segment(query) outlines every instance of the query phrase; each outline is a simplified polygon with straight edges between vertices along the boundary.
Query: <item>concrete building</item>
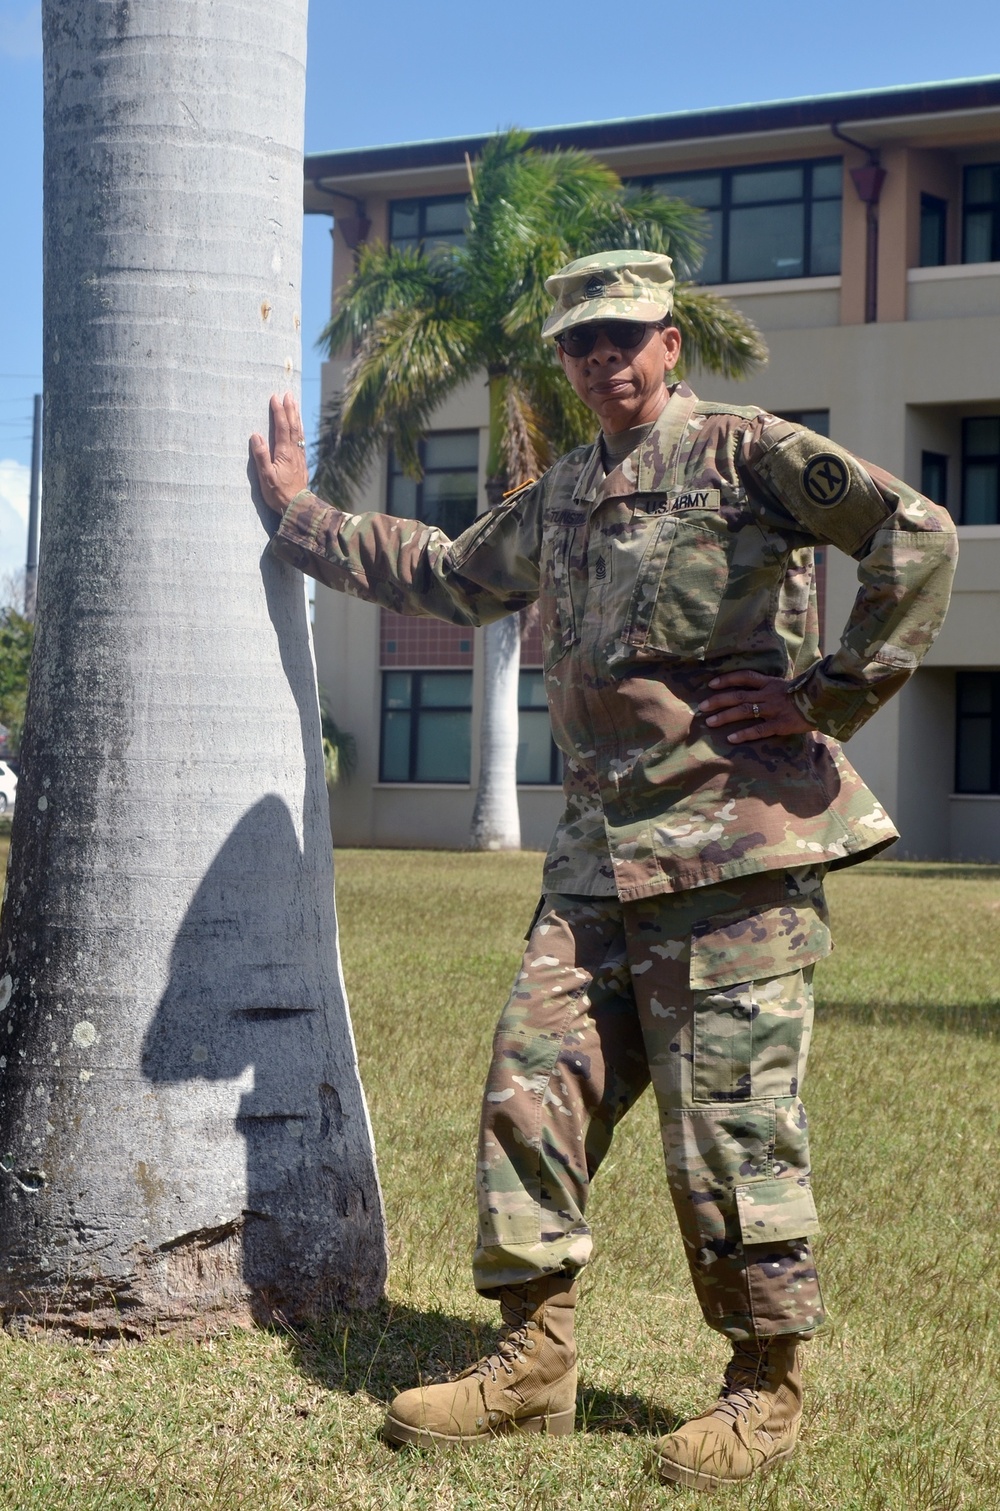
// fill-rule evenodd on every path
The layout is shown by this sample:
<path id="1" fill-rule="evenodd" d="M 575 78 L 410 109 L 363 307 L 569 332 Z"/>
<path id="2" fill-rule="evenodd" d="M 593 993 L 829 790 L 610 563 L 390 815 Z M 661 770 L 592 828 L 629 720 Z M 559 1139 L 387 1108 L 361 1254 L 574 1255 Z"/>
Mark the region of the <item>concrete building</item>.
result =
<path id="1" fill-rule="evenodd" d="M 921 671 L 849 745 L 850 758 L 895 816 L 905 856 L 1000 860 L 1000 76 L 983 79 L 547 129 L 532 136 L 538 147 L 576 146 L 593 152 L 627 179 L 648 179 L 706 209 L 713 228 L 700 279 L 735 301 L 763 330 L 772 353 L 766 370 L 743 385 L 691 375 L 700 396 L 755 404 L 809 424 L 910 481 L 950 509 L 959 525 L 962 553 L 950 617 Z M 481 668 L 477 633 L 397 616 L 319 588 L 314 629 L 320 683 L 334 716 L 358 740 L 359 770 L 333 802 L 337 843 L 463 846 L 475 793 Z M 305 211 L 334 217 L 333 299 L 364 236 L 412 244 L 461 238 L 469 157 L 483 146 L 477 137 L 311 155 L 306 162 Z M 385 458 L 370 480 L 363 506 L 462 524 L 485 508 L 486 387 L 472 385 L 442 406 L 425 443 L 426 479 L 414 486 Z M 559 811 L 558 763 L 550 746 L 536 646 L 528 642 L 523 656 L 520 797 L 524 845 L 544 847 Z M 855 563 L 830 551 L 822 568 L 825 643 L 836 643 L 856 591 Z M 333 360 L 324 369 L 324 391 L 335 391 L 343 367 Z"/>

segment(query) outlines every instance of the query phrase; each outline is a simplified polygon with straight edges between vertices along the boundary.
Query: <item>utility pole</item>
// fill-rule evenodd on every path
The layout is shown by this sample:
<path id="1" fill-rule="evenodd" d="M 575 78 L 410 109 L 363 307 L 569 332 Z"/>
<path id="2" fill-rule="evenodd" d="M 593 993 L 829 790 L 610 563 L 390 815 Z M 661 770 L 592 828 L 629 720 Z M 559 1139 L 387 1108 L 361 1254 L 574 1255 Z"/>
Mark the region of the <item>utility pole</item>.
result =
<path id="1" fill-rule="evenodd" d="M 35 394 L 33 402 L 32 452 L 24 604 L 25 619 L 33 620 L 35 616 L 37 585 L 39 528 L 42 399 L 41 394 Z"/>

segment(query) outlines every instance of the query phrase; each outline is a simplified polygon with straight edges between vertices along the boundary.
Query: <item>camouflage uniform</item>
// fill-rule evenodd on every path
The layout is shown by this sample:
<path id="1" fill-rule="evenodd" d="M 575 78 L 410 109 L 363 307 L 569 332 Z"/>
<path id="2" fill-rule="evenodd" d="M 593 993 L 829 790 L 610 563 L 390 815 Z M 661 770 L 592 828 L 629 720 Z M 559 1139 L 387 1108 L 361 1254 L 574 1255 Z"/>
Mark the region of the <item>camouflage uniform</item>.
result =
<path id="1" fill-rule="evenodd" d="M 810 1183 L 806 1116 L 799 1096 L 812 1022 L 812 963 L 830 949 L 819 868 L 802 868 L 621 905 L 616 898 L 546 895 L 497 1032 L 487 1085 L 478 1159 L 479 1235 L 475 1273 L 480 1290 L 495 1292 L 534 1273 L 582 1268 L 591 1253 L 591 1239 L 584 1215 L 590 1181 L 609 1147 L 614 1127 L 651 1080 L 656 1098 L 669 1185 L 698 1298 L 708 1323 L 735 1338 L 814 1330 L 823 1313 L 808 1237 L 818 1227 Z"/>
<path id="2" fill-rule="evenodd" d="M 820 884 L 823 870 L 869 857 L 898 837 L 892 823 L 839 748 L 906 679 L 935 636 L 948 602 L 957 542 L 949 516 L 901 482 L 816 434 L 756 409 L 702 402 L 681 382 L 640 447 L 605 476 L 599 442 L 566 455 L 542 478 L 487 512 L 454 543 L 424 524 L 378 513 L 350 516 L 304 492 L 290 503 L 274 542 L 275 552 L 328 585 L 399 611 L 478 625 L 539 600 L 546 683 L 555 739 L 564 753 L 566 807 L 545 861 L 543 906 L 499 1030 L 484 1109 L 476 1283 L 485 1292 L 553 1270 L 577 1271 L 589 1253 L 585 1193 L 616 1122 L 651 1077 L 659 1103 L 671 1187 L 706 1319 L 730 1335 L 809 1332 L 822 1315 L 807 1240 L 815 1225 L 800 1088 L 811 1014 L 811 964 L 829 948 Z M 815 733 L 730 745 L 726 725 L 710 729 L 696 710 L 714 674 L 749 669 L 788 679 Z M 820 660 L 812 547 L 831 543 L 858 559 L 861 588 L 839 647 Z"/>

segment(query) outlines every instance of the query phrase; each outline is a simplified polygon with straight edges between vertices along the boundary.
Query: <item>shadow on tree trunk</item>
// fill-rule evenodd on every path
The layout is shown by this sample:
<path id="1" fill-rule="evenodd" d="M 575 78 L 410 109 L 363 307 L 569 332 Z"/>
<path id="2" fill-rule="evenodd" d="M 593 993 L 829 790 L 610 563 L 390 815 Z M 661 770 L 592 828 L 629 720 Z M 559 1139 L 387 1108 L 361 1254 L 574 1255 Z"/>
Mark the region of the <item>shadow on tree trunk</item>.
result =
<path id="1" fill-rule="evenodd" d="M 294 949 L 303 929 L 297 870 L 306 865 L 289 811 L 282 800 L 270 794 L 248 811 L 222 846 L 196 892 L 173 945 L 169 981 L 144 1042 L 142 1074 L 156 1086 L 184 1084 L 196 1105 L 198 1083 L 232 1082 L 232 1118 L 217 1117 L 217 1140 L 200 1152 L 206 1163 L 233 1157 L 234 1138 L 244 1141 L 246 1168 L 245 1205 L 239 1213 L 160 1246 L 156 1256 L 169 1290 L 214 1287 L 223 1311 L 229 1298 L 238 1305 L 241 1291 L 256 1320 L 322 1315 L 331 1305 L 374 1300 L 371 1266 L 372 1230 L 382 1220 L 376 1183 L 358 1184 L 356 1149 L 367 1134 L 354 1068 L 337 1060 L 324 1004 L 303 978 L 299 995 L 290 998 L 286 984 L 295 977 Z M 245 879 L 264 868 L 274 883 L 249 898 Z"/>

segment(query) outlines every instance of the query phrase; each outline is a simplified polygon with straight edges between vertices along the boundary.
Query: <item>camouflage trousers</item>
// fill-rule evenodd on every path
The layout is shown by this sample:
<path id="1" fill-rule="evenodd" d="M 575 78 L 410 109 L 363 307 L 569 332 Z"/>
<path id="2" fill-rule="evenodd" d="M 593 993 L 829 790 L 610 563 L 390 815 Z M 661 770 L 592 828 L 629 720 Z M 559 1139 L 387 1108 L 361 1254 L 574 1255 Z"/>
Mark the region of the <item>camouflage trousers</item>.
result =
<path id="1" fill-rule="evenodd" d="M 657 1101 L 668 1183 L 698 1299 L 708 1324 L 735 1339 L 814 1331 L 824 1316 L 809 1238 L 818 1226 L 810 1184 L 807 1124 L 800 1094 L 812 1023 L 812 966 L 830 947 L 820 868 L 802 868 L 624 904 L 613 898 L 547 894 L 541 901 L 517 978 L 497 1029 L 483 1106 L 477 1169 L 479 1228 L 473 1276 L 484 1295 L 554 1272 L 578 1273 L 591 1255 L 592 1238 L 584 1216 L 590 1183 L 608 1151 L 615 1126 L 651 1081 Z"/>

